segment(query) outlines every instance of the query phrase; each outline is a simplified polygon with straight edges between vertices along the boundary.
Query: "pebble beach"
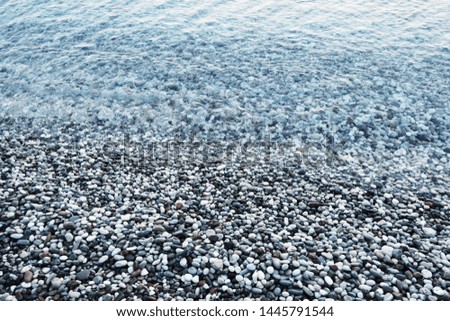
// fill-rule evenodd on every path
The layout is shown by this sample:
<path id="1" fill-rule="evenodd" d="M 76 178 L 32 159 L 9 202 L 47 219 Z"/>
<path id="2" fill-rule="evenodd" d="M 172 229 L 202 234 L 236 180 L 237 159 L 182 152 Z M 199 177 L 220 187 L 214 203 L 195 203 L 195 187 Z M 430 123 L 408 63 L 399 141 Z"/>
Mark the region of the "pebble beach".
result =
<path id="1" fill-rule="evenodd" d="M 357 1 L 345 8 L 341 1 L 271 2 L 255 5 L 248 1 L 214 2 L 208 5 L 193 1 L 128 4 L 103 0 L 52 4 L 24 0 L 0 5 L 0 73 L 0 300 L 88 300 L 92 301 L 149 300 L 312 300 L 381 301 L 408 300 L 427 301 L 450 300 L 450 51 L 447 36 L 450 7 L 438 1 L 397 3 Z"/>

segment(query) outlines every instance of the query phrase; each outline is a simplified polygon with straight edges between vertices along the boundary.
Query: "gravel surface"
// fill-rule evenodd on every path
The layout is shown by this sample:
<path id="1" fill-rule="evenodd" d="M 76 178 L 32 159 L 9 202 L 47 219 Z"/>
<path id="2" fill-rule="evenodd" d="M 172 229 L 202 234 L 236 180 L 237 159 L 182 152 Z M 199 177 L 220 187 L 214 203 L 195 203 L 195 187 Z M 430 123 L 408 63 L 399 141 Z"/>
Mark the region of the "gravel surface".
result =
<path id="1" fill-rule="evenodd" d="M 248 298 L 263 300 L 333 299 L 338 300 L 448 300 L 450 283 L 449 176 L 437 179 L 436 167 L 420 173 L 421 191 L 415 184 L 418 173 L 403 173 L 402 169 L 373 164 L 370 169 L 378 174 L 367 181 L 354 163 L 337 166 L 314 167 L 309 164 L 247 163 L 244 158 L 227 164 L 212 162 L 169 162 L 162 166 L 155 162 L 134 164 L 129 153 L 121 152 L 120 144 L 104 122 L 94 127 L 69 123 L 51 123 L 35 126 L 24 120 L 9 119 L 1 124 L 0 231 L 0 298 L 7 300 L 184 300 L 188 299 L 233 300 Z M 117 146 L 116 154 L 103 147 L 108 139 Z M 411 162 L 407 156 L 397 156 L 396 161 L 402 165 Z M 103 139 L 97 137 L 101 130 Z"/>

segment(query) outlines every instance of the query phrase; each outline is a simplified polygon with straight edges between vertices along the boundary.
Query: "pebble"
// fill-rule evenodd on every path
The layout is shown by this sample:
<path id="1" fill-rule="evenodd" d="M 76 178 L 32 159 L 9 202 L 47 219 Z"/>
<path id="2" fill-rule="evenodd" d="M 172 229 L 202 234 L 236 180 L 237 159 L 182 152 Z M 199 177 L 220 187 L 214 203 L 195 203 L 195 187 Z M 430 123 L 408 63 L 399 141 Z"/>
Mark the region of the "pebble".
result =
<path id="1" fill-rule="evenodd" d="M 222 259 L 214 258 L 213 260 L 212 258 L 210 262 L 212 267 L 217 270 L 222 270 L 223 268 L 223 261 Z"/>
<path id="2" fill-rule="evenodd" d="M 183 277 L 185 282 L 191 283 L 190 282 L 192 281 L 193 277 L 193 275 L 192 275 L 188 273 L 189 274 L 185 274 Z"/>
<path id="3" fill-rule="evenodd" d="M 30 271 L 26 271 L 23 276 L 24 283 L 25 282 L 31 282 L 31 281 L 33 277 L 33 273 Z"/>
<path id="4" fill-rule="evenodd" d="M 391 293 L 387 293 L 384 295 L 384 299 L 382 300 L 387 301 L 392 301 L 394 297 L 393 296 Z"/>
<path id="5" fill-rule="evenodd" d="M 279 282 L 279 284 L 285 287 L 289 287 L 293 284 L 292 283 L 289 279 L 281 279 Z"/>
<path id="6" fill-rule="evenodd" d="M 332 286 L 334 283 L 332 279 L 328 276 L 325 276 L 324 279 L 325 283 L 329 286 Z"/>
<path id="7" fill-rule="evenodd" d="M 87 281 L 89 278 L 90 274 L 90 270 L 86 269 L 84 269 L 80 271 L 76 274 L 76 278 L 81 281 Z"/>
<path id="8" fill-rule="evenodd" d="M 428 227 L 424 227 L 423 230 L 424 234 L 428 237 L 432 238 L 436 236 L 436 231 L 433 229 Z"/>
<path id="9" fill-rule="evenodd" d="M 274 268 L 279 270 L 281 267 L 281 261 L 277 258 L 272 258 L 272 264 Z"/>
<path id="10" fill-rule="evenodd" d="M 246 267 L 248 270 L 253 272 L 254 270 L 255 272 L 256 266 L 252 263 L 248 264 Z"/>
<path id="11" fill-rule="evenodd" d="M 30 241 L 28 240 L 21 239 L 17 241 L 17 245 L 22 246 L 28 246 L 30 243 Z"/>
<path id="12" fill-rule="evenodd" d="M 445 280 L 449 280 L 450 282 L 450 270 L 445 270 L 443 273 L 443 277 Z"/>
<path id="13" fill-rule="evenodd" d="M 66 233 L 65 236 L 66 241 L 70 243 L 71 242 L 72 242 L 74 238 L 72 234 L 70 233 Z"/>
<path id="14" fill-rule="evenodd" d="M 382 251 L 384 255 L 389 256 L 387 257 L 391 258 L 394 250 L 395 249 L 390 246 L 384 245 L 386 246 L 382 246 L 381 251 Z"/>
<path id="15" fill-rule="evenodd" d="M 76 291 L 71 291 L 73 290 L 69 291 L 69 297 L 74 299 L 78 299 L 80 297 L 81 293 Z"/>
<path id="16" fill-rule="evenodd" d="M 370 286 L 363 284 L 359 286 L 359 289 L 364 293 L 368 293 L 370 292 L 372 288 Z"/>
<path id="17" fill-rule="evenodd" d="M 265 275 L 263 271 L 259 270 L 258 272 L 257 270 L 257 277 L 259 280 L 263 280 L 265 279 Z"/>
<path id="18" fill-rule="evenodd" d="M 433 293 L 437 295 L 438 296 L 442 296 L 446 294 L 446 293 L 442 288 L 438 287 L 434 287 L 433 289 Z"/>
<path id="19" fill-rule="evenodd" d="M 98 261 L 99 264 L 102 264 L 106 262 L 107 260 L 108 262 L 109 256 L 105 255 L 104 255 L 100 257 Z"/>
<path id="20" fill-rule="evenodd" d="M 427 270 L 428 269 L 423 269 L 421 272 L 423 277 L 426 279 L 428 279 L 432 278 L 432 274 L 431 271 Z"/>
<path id="21" fill-rule="evenodd" d="M 57 289 L 61 286 L 63 281 L 62 280 L 61 278 L 56 277 L 52 279 L 51 284 L 52 288 Z"/>
<path id="22" fill-rule="evenodd" d="M 127 266 L 128 264 L 129 263 L 125 260 L 119 260 L 121 261 L 117 261 L 115 264 L 116 269 L 117 268 L 121 268 Z"/>
<path id="23" fill-rule="evenodd" d="M 75 230 L 76 228 L 75 224 L 74 223 L 70 221 L 66 221 L 63 226 L 64 226 L 64 229 L 67 230 Z"/>

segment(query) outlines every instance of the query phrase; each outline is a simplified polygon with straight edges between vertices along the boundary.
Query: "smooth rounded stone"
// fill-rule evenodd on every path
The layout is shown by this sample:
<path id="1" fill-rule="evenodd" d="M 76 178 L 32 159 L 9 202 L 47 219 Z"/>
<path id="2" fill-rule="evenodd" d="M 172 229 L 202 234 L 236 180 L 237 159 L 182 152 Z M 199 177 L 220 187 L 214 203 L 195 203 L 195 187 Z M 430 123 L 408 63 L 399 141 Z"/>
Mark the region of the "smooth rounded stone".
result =
<path id="1" fill-rule="evenodd" d="M 193 267 L 189 267 L 188 272 L 189 273 L 193 275 L 196 275 L 198 273 L 197 268 L 192 266 Z"/>
<path id="2" fill-rule="evenodd" d="M 103 228 L 101 228 L 100 227 L 99 232 L 101 235 L 106 235 L 104 236 L 109 235 L 110 232 L 107 230 Z"/>
<path id="3" fill-rule="evenodd" d="M 103 264 L 104 262 L 108 261 L 109 257 L 108 255 L 103 255 L 103 256 L 99 258 L 98 262 L 99 264 Z"/>
<path id="4" fill-rule="evenodd" d="M 427 288 L 424 287 L 420 288 L 419 292 L 426 295 L 427 296 L 431 295 L 431 291 Z"/>
<path id="5" fill-rule="evenodd" d="M 193 275 L 192 275 L 188 273 L 188 274 L 183 275 L 183 279 L 184 281 L 189 283 L 190 282 L 192 281 L 193 277 Z"/>
<path id="6" fill-rule="evenodd" d="M 450 270 L 445 270 L 443 273 L 443 279 L 448 280 L 450 280 Z"/>
<path id="7" fill-rule="evenodd" d="M 371 291 L 371 287 L 367 285 L 363 284 L 359 286 L 359 289 L 364 293 L 369 293 Z"/>
<path id="8" fill-rule="evenodd" d="M 295 296 L 299 296 L 303 295 L 304 292 L 301 289 L 291 288 L 286 291 L 291 295 Z"/>
<path id="9" fill-rule="evenodd" d="M 11 237 L 12 238 L 17 240 L 22 238 L 24 235 L 21 233 L 14 233 L 10 235 Z"/>
<path id="10" fill-rule="evenodd" d="M 76 278 L 81 281 L 87 281 L 89 278 L 90 274 L 90 270 L 86 269 L 84 269 L 80 271 L 76 274 Z"/>
<path id="11" fill-rule="evenodd" d="M 305 267 L 309 267 L 309 265 L 308 261 L 301 259 L 299 261 L 300 265 Z"/>
<path id="12" fill-rule="evenodd" d="M 425 279 L 429 279 L 432 278 L 432 272 L 426 269 L 422 269 L 421 273 L 422 275 Z"/>
<path id="13" fill-rule="evenodd" d="M 175 276 L 175 275 L 173 272 L 169 271 L 165 271 L 163 275 L 168 278 L 174 278 Z"/>
<path id="14" fill-rule="evenodd" d="M 237 282 L 241 282 L 245 279 L 244 278 L 242 275 L 238 274 L 235 278 Z"/>
<path id="15" fill-rule="evenodd" d="M 187 266 L 187 262 L 186 258 L 182 258 L 180 261 L 180 266 L 185 267 Z"/>
<path id="16" fill-rule="evenodd" d="M 30 241 L 25 239 L 21 239 L 17 241 L 17 245 L 22 246 L 26 246 L 30 245 Z"/>
<path id="17" fill-rule="evenodd" d="M 288 279 L 281 279 L 279 282 L 279 284 L 285 287 L 289 287 L 292 286 L 292 281 L 291 281 Z"/>
<path id="18" fill-rule="evenodd" d="M 119 260 L 121 261 L 117 261 L 115 264 L 116 269 L 117 268 L 121 268 L 127 266 L 128 264 L 129 263 L 125 260 Z"/>
<path id="19" fill-rule="evenodd" d="M 91 235 L 87 237 L 86 240 L 87 242 L 91 242 L 95 240 L 96 239 L 96 235 Z"/>
<path id="20" fill-rule="evenodd" d="M 221 259 L 215 258 L 211 258 L 210 262 L 212 267 L 217 270 L 219 270 L 219 271 L 223 269 L 223 260 Z"/>
<path id="21" fill-rule="evenodd" d="M 61 278 L 57 277 L 56 277 L 52 279 L 51 284 L 52 288 L 54 289 L 58 289 L 62 284 L 63 280 Z"/>
<path id="22" fill-rule="evenodd" d="M 250 271 L 252 272 L 255 271 L 256 267 L 255 264 L 251 263 L 247 265 L 246 268 Z"/>
<path id="23" fill-rule="evenodd" d="M 181 209 L 184 205 L 184 201 L 182 200 L 178 200 L 175 202 L 175 206 L 177 210 Z"/>
<path id="24" fill-rule="evenodd" d="M 240 256 L 235 253 L 233 253 L 230 258 L 229 261 L 232 264 L 236 264 L 239 260 Z"/>
<path id="25" fill-rule="evenodd" d="M 30 271 L 26 271 L 23 276 L 23 281 L 28 283 L 29 281 L 30 283 L 33 277 L 33 273 Z"/>
<path id="26" fill-rule="evenodd" d="M 65 236 L 66 241 L 69 242 L 69 243 L 73 241 L 74 237 L 71 233 L 66 233 Z"/>
<path id="27" fill-rule="evenodd" d="M 140 275 L 144 277 L 148 275 L 149 273 L 147 269 L 145 268 L 143 268 L 140 273 Z"/>
<path id="28" fill-rule="evenodd" d="M 281 263 L 280 259 L 276 258 L 272 258 L 272 264 L 274 268 L 279 270 L 281 267 Z"/>
<path id="29" fill-rule="evenodd" d="M 433 289 L 433 293 L 438 296 L 444 296 L 446 293 L 447 292 L 442 289 L 443 288 L 438 287 L 434 287 Z"/>
<path id="30" fill-rule="evenodd" d="M 332 286 L 334 283 L 332 279 L 330 278 L 332 277 L 326 276 L 324 278 L 325 283 L 329 286 Z"/>
<path id="31" fill-rule="evenodd" d="M 371 235 L 366 232 L 363 232 L 362 234 L 364 238 L 368 240 L 370 242 L 374 241 L 375 238 Z"/>
<path id="32" fill-rule="evenodd" d="M 383 247 L 382 245 L 381 251 L 382 253 L 390 258 L 391 258 L 394 250 L 395 249 L 390 246 L 384 245 Z"/>
<path id="33" fill-rule="evenodd" d="M 308 287 L 304 286 L 303 285 L 302 289 L 304 293 L 310 297 L 313 297 L 314 295 L 314 294 Z"/>
<path id="34" fill-rule="evenodd" d="M 71 221 L 68 221 L 64 222 L 63 226 L 65 230 L 75 230 L 76 228 L 75 224 L 73 224 L 75 223 Z"/>
<path id="35" fill-rule="evenodd" d="M 113 258 L 116 254 L 117 256 L 121 251 L 121 249 L 119 248 L 114 248 L 116 249 L 112 250 L 111 255 Z"/>
<path id="36" fill-rule="evenodd" d="M 284 272 L 285 271 L 289 269 L 289 265 L 285 263 L 286 264 L 282 264 L 281 268 Z"/>
<path id="37" fill-rule="evenodd" d="M 163 226 L 159 225 L 155 225 L 154 227 L 153 225 L 152 231 L 153 233 L 160 234 L 164 233 L 166 230 Z"/>
<path id="38" fill-rule="evenodd" d="M 424 280 L 425 284 L 424 284 L 423 288 L 427 289 L 431 291 L 433 288 L 433 286 L 431 282 L 428 282 L 431 280 Z"/>
<path id="39" fill-rule="evenodd" d="M 251 290 L 253 294 L 262 294 L 263 292 L 263 290 L 258 288 L 252 288 L 252 290 Z"/>
<path id="40" fill-rule="evenodd" d="M 97 275 L 93 278 L 93 282 L 98 285 L 102 283 L 103 279 L 101 276 Z"/>
<path id="41" fill-rule="evenodd" d="M 399 258 L 401 258 L 402 254 L 403 253 L 401 249 L 394 249 L 392 254 L 392 258 L 393 257 L 398 259 Z"/>
<path id="42" fill-rule="evenodd" d="M 384 296 L 383 300 L 386 301 L 392 301 L 394 297 L 393 294 L 389 293 L 386 293 Z"/>
<path id="43" fill-rule="evenodd" d="M 257 270 L 257 277 L 260 281 L 261 280 L 265 279 L 265 275 L 263 271 L 259 270 L 258 272 Z"/>
<path id="44" fill-rule="evenodd" d="M 434 229 L 427 227 L 423 227 L 423 231 L 426 236 L 432 238 L 436 236 L 436 231 Z"/>
<path id="45" fill-rule="evenodd" d="M 274 268 L 272 266 L 268 266 L 266 270 L 268 274 L 273 274 L 274 272 Z"/>
<path id="46" fill-rule="evenodd" d="M 282 292 L 280 288 L 278 287 L 276 287 L 273 292 L 275 296 L 279 296 L 281 293 Z"/>
<path id="47" fill-rule="evenodd" d="M 301 274 L 301 270 L 300 269 L 296 269 L 292 271 L 292 276 L 295 277 Z"/>
<path id="48" fill-rule="evenodd" d="M 81 293 L 76 291 L 71 290 L 70 292 L 69 290 L 69 297 L 74 299 L 78 299 L 80 297 Z"/>
<path id="49" fill-rule="evenodd" d="M 329 292 L 328 291 L 324 289 L 320 289 L 319 292 L 319 294 L 323 297 L 327 296 Z"/>

